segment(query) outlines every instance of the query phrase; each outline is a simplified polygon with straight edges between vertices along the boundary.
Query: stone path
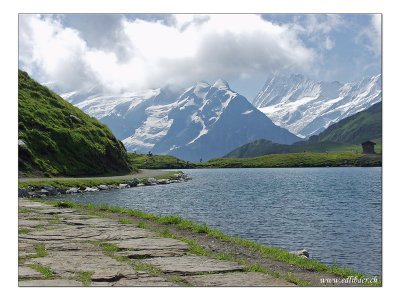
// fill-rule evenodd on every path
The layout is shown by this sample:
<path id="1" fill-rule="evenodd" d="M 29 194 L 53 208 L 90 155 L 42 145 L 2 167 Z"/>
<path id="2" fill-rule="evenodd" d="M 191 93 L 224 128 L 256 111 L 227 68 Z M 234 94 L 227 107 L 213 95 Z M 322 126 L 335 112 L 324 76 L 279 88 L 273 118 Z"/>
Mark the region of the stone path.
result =
<path id="1" fill-rule="evenodd" d="M 256 272 L 245 272 L 243 266 L 234 262 L 190 254 L 190 245 L 179 240 L 157 236 L 157 233 L 134 224 L 121 224 L 117 219 L 103 218 L 78 210 L 66 208 L 59 208 L 25 199 L 19 199 L 19 286 L 292 286 L 293 284 L 283 279 Z"/>

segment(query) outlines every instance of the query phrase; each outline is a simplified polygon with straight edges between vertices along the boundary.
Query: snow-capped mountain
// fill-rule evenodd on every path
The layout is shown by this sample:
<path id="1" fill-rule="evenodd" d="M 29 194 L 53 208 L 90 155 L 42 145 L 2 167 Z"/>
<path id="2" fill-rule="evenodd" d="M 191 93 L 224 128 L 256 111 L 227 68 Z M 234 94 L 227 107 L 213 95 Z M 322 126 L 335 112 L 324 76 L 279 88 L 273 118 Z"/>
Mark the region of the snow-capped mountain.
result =
<path id="1" fill-rule="evenodd" d="M 381 79 L 381 74 L 366 78 L 358 82 L 342 84 L 336 81 L 332 82 L 318 82 L 307 78 L 302 75 L 280 76 L 276 76 L 266 81 L 265 85 L 255 98 L 253 104 L 267 116 L 277 125 L 287 129 L 291 132 L 301 137 L 308 137 L 319 133 L 325 129 L 330 125 L 339 121 L 344 118 L 366 109 L 381 100 L 382 96 Z"/>
<path id="2" fill-rule="evenodd" d="M 246 98 L 231 90 L 227 82 L 220 79 L 212 85 L 205 82 L 200 82 L 180 93 L 171 91 L 167 89 L 157 89 L 115 96 L 92 96 L 85 100 L 74 104 L 79 108 L 109 126 L 117 138 L 121 139 L 129 152 L 136 151 L 140 153 L 151 151 L 155 154 L 171 154 L 188 161 L 197 161 L 201 158 L 205 161 L 211 158 L 221 156 L 241 145 L 262 138 L 268 139 L 280 143 L 292 143 L 300 139 L 285 129 L 278 127 L 267 117 L 253 106 Z"/>

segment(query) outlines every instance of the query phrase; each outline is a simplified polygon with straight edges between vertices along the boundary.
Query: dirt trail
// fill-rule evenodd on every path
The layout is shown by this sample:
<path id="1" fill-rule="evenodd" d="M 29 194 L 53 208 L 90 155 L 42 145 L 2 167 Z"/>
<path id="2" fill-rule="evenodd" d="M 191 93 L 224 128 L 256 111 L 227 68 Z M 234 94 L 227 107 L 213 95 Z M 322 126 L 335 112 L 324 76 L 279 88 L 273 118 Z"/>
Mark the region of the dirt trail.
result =
<path id="1" fill-rule="evenodd" d="M 166 170 L 154 169 L 141 169 L 139 173 L 132 174 L 119 176 L 96 177 L 55 177 L 49 178 L 45 177 L 39 178 L 18 178 L 19 183 L 20 182 L 37 181 L 46 180 L 67 180 L 88 179 L 130 179 L 134 177 L 138 178 L 145 177 L 152 177 L 164 175 L 170 172 L 171 171 Z"/>

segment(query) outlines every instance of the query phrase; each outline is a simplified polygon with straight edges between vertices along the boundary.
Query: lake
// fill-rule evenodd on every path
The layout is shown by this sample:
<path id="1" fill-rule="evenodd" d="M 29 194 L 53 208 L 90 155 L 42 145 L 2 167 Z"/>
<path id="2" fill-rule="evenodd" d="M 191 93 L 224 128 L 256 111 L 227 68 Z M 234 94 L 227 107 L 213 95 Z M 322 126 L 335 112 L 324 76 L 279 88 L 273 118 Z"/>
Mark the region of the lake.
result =
<path id="1" fill-rule="evenodd" d="M 261 169 L 204 169 L 182 170 L 192 177 L 192 181 L 176 184 L 139 187 L 128 189 L 60 196 L 56 200 L 62 199 L 84 203 L 104 204 L 135 209 L 160 215 L 177 215 L 200 224 L 205 223 L 210 227 L 232 236 L 236 235 L 259 243 L 282 248 L 291 251 L 306 248 L 309 252 L 311 258 L 317 259 L 327 264 L 336 264 L 342 267 L 348 267 L 366 274 L 381 276 L 382 256 L 381 229 L 382 225 L 382 185 L 381 168 L 283 168 Z"/>

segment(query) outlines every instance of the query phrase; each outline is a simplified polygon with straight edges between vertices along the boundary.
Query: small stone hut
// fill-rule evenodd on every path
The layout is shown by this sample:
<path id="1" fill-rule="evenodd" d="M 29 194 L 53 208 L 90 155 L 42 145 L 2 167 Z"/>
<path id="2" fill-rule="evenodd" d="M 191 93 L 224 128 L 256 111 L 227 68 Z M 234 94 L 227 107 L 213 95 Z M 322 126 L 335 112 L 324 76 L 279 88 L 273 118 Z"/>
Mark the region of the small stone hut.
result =
<path id="1" fill-rule="evenodd" d="M 363 154 L 373 154 L 375 153 L 374 148 L 374 146 L 376 143 L 369 141 L 367 141 L 361 144 L 363 149 Z"/>

